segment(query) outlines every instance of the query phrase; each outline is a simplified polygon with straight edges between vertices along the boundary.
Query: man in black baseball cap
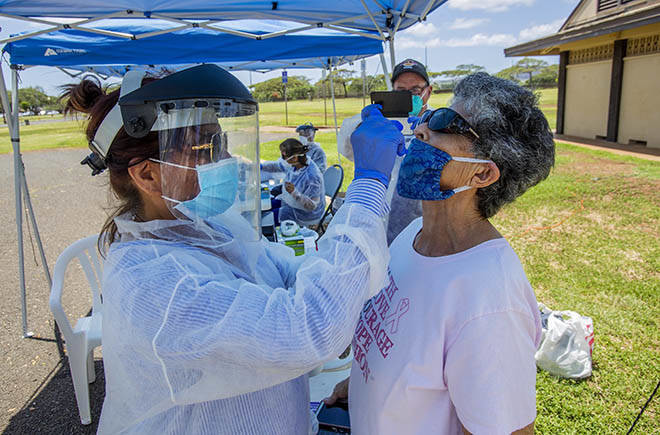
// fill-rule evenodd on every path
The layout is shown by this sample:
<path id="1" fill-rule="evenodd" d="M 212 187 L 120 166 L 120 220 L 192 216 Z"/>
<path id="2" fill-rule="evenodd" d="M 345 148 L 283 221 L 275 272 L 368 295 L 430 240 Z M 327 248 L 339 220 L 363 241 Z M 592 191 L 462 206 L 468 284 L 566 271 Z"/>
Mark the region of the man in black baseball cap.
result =
<path id="1" fill-rule="evenodd" d="M 394 90 L 406 90 L 411 92 L 413 96 L 413 109 L 409 115 L 420 116 L 427 110 L 432 110 L 427 104 L 432 90 L 425 67 L 418 61 L 411 59 L 406 59 L 394 67 L 391 79 Z M 402 158 L 400 155 L 396 159 L 391 177 L 391 181 L 386 194 L 386 200 L 390 206 L 390 211 L 387 224 L 387 239 L 389 245 L 396 236 L 414 220 L 422 215 L 421 201 L 400 197 L 396 191 L 396 183 Z M 343 121 L 338 140 L 338 145 L 346 157 L 352 160 L 352 146 L 350 142 L 350 135 L 361 121 L 360 113 Z M 407 146 L 414 136 L 410 129 L 403 131 Z"/>
<path id="2" fill-rule="evenodd" d="M 393 90 L 409 90 L 413 95 L 413 108 L 409 115 L 420 116 L 427 110 L 431 109 L 427 104 L 432 92 L 427 72 L 423 64 L 413 59 L 406 59 L 395 66 L 391 76 Z M 404 198 L 398 195 L 395 189 L 389 189 L 387 194 L 391 209 L 388 221 L 387 230 L 388 245 L 411 222 L 422 215 L 421 201 Z M 401 161 L 397 160 L 391 176 L 394 181 L 397 177 Z M 408 133 L 405 137 L 407 146 L 414 135 Z"/>
<path id="3" fill-rule="evenodd" d="M 413 95 L 413 109 L 410 114 L 416 116 L 420 116 L 424 111 L 428 109 L 427 104 L 431 94 L 431 87 L 426 69 L 422 63 L 413 59 L 406 59 L 395 66 L 392 73 L 391 79 L 394 90 L 409 90 Z"/>

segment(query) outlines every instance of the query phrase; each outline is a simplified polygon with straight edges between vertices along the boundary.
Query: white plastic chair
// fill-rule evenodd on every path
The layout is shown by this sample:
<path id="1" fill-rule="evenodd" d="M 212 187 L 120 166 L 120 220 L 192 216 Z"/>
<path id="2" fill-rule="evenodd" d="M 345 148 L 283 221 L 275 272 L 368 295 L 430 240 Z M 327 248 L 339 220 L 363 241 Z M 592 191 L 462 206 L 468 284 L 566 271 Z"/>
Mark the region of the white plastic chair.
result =
<path id="1" fill-rule="evenodd" d="M 333 164 L 332 166 L 328 167 L 323 175 L 324 179 L 325 195 L 330 197 L 330 202 L 317 225 L 317 232 L 319 236 L 323 234 L 324 231 L 323 224 L 327 217 L 332 214 L 333 204 L 336 198 L 340 188 L 343 182 L 344 174 L 343 168 L 337 164 Z"/>
<path id="2" fill-rule="evenodd" d="M 58 258 L 54 268 L 53 281 L 50 297 L 50 308 L 65 341 L 68 357 L 81 423 L 86 425 L 91 423 L 91 414 L 88 384 L 95 381 L 95 373 L 93 355 L 94 349 L 101 345 L 102 301 L 100 282 L 102 274 L 102 263 L 97 250 L 98 234 L 77 241 L 65 249 Z M 80 318 L 73 328 L 62 307 L 62 291 L 67 267 L 74 258 L 78 258 L 88 281 L 92 294 L 92 312 L 90 316 Z"/>

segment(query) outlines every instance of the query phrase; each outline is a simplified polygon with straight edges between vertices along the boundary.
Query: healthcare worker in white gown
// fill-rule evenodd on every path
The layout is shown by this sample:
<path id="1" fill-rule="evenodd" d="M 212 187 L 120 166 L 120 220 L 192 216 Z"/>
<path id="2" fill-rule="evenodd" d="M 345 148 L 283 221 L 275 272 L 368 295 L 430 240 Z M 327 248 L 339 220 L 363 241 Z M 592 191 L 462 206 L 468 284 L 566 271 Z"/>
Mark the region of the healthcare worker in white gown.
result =
<path id="1" fill-rule="evenodd" d="M 69 108 L 91 114 L 87 134 L 94 156 L 89 165 L 108 166 L 111 187 L 123 205 L 105 227 L 102 236 L 107 248 L 103 279 L 103 345 L 106 393 L 98 433 L 163 434 L 306 434 L 310 431 L 308 372 L 342 352 L 350 342 L 363 303 L 383 286 L 388 258 L 383 219 L 386 212 L 384 197 L 397 150 L 402 151 L 403 135 L 371 105 L 364 110 L 364 123 L 354 134 L 356 171 L 343 205 L 320 241 L 317 254 L 295 257 L 289 248 L 264 241 L 258 232 L 259 176 L 256 142 L 256 103 L 243 85 L 230 74 L 214 65 L 200 65 L 152 82 L 131 73 L 123 80 L 119 104 L 119 90 L 109 94 L 89 82 L 71 87 Z"/>

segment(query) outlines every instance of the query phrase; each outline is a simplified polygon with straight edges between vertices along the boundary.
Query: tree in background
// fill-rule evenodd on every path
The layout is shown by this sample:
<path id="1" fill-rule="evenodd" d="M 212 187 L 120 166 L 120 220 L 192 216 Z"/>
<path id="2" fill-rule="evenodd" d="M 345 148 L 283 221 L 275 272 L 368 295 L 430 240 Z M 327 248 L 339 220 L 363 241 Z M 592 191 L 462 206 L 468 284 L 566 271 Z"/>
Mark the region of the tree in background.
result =
<path id="1" fill-rule="evenodd" d="M 372 76 L 374 75 L 366 75 L 366 95 L 369 95 L 369 92 L 386 90 L 387 88 L 384 76 L 383 74 Z M 363 90 L 363 81 L 361 76 L 356 78 L 351 79 L 348 85 L 348 92 L 350 96 L 357 97 L 362 96 Z"/>
<path id="2" fill-rule="evenodd" d="M 332 71 L 326 76 L 325 80 L 321 79 L 314 85 L 317 91 L 317 96 L 322 96 L 324 88 L 327 93 L 326 97 L 330 95 L 330 74 L 332 74 L 332 80 L 334 84 L 335 96 L 339 96 L 339 91 L 342 91 L 344 98 L 348 97 L 348 87 L 353 78 L 354 71 L 345 69 L 337 69 Z"/>
<path id="3" fill-rule="evenodd" d="M 253 95 L 259 102 L 276 101 L 284 99 L 285 86 L 280 77 L 276 77 L 250 86 Z M 308 98 L 310 94 L 314 92 L 314 87 L 309 83 L 309 79 L 303 76 L 289 76 L 286 88 L 287 98 L 291 100 Z"/>
<path id="4" fill-rule="evenodd" d="M 549 65 L 540 70 L 534 77 L 534 85 L 538 87 L 558 87 L 558 80 L 559 64 L 552 64 L 554 65 Z"/>
<path id="5" fill-rule="evenodd" d="M 64 107 L 64 102 L 60 102 L 57 97 L 47 95 L 41 87 L 38 86 L 19 89 L 19 103 L 20 111 L 24 112 L 28 112 L 37 116 L 42 110 L 50 110 L 62 112 Z M 4 114 L 4 110 L 0 104 L 0 112 Z M 11 101 L 11 92 L 8 91 L 9 101 Z"/>
<path id="6" fill-rule="evenodd" d="M 486 70 L 483 66 L 472 64 L 460 64 L 462 65 L 457 65 L 455 69 L 447 70 L 439 72 L 430 72 L 429 75 L 432 78 L 436 78 L 445 79 L 443 83 L 438 83 L 440 88 L 449 90 L 453 89 L 457 82 L 462 78 L 468 75 Z"/>
<path id="7" fill-rule="evenodd" d="M 497 73 L 496 76 L 517 82 L 532 88 L 536 86 L 556 86 L 558 74 L 558 65 L 549 65 L 545 61 L 533 58 L 525 57 L 510 67 L 504 69 Z"/>

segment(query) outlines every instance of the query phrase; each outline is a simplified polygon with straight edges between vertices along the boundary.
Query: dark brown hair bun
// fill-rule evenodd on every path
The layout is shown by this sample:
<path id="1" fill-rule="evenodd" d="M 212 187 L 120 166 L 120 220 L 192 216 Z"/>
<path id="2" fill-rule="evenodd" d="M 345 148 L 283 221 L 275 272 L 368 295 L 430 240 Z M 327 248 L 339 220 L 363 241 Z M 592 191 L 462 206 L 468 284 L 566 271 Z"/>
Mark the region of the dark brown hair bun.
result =
<path id="1" fill-rule="evenodd" d="M 67 103 L 64 110 L 65 114 L 76 112 L 80 112 L 89 114 L 94 106 L 105 93 L 99 81 L 95 77 L 87 76 L 76 84 L 70 84 L 62 86 L 63 91 L 59 99 L 67 99 Z"/>

